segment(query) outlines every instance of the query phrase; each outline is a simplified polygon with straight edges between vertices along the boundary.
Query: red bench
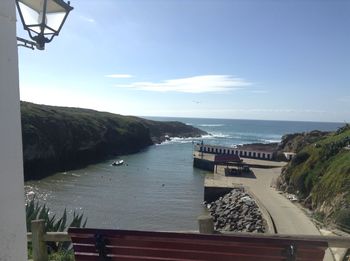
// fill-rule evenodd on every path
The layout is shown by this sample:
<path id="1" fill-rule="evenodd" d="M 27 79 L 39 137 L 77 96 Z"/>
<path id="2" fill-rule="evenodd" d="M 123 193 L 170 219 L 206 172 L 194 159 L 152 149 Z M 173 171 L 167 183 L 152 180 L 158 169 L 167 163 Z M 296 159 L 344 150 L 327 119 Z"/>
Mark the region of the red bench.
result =
<path id="1" fill-rule="evenodd" d="M 227 260 L 248 261 L 285 260 L 290 261 L 294 260 L 311 261 L 322 261 L 328 245 L 326 241 L 294 240 L 260 236 L 257 234 L 253 237 L 242 234 L 242 236 L 178 233 L 118 230 L 69 228 L 68 232 L 72 239 L 74 252 L 76 261 L 122 261 L 139 260 L 177 261 L 184 260 L 188 261 L 199 260 L 229 261 Z"/>

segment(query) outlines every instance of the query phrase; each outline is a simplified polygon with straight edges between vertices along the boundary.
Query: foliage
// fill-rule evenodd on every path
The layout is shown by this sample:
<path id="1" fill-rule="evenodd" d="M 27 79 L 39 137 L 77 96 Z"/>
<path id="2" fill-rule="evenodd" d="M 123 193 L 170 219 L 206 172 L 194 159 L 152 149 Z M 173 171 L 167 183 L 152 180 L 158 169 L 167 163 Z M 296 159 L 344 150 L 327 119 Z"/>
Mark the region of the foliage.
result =
<path id="1" fill-rule="evenodd" d="M 74 251 L 71 249 L 67 249 L 69 250 L 58 250 L 57 252 L 53 252 L 48 255 L 48 259 L 51 261 L 73 261 L 75 260 L 74 255 Z M 29 247 L 28 248 L 28 258 L 30 261 L 33 257 L 32 254 L 32 250 L 31 246 Z"/>
<path id="2" fill-rule="evenodd" d="M 320 139 L 328 135 L 331 132 L 315 131 L 317 130 L 306 133 L 297 133 L 284 135 L 280 144 L 279 147 L 281 151 L 285 151 L 300 152 L 302 149 L 311 144 L 316 144 L 316 146 L 320 146 L 317 143 Z"/>
<path id="3" fill-rule="evenodd" d="M 297 153 L 293 159 L 292 159 L 291 163 L 293 166 L 298 165 L 304 162 L 310 157 L 309 153 L 308 153 L 304 151 L 303 152 Z"/>
<path id="4" fill-rule="evenodd" d="M 350 137 L 346 137 L 342 139 L 325 145 L 325 147 L 322 152 L 321 159 L 322 160 L 326 160 L 340 152 L 343 148 L 349 144 L 350 144 Z"/>
<path id="5" fill-rule="evenodd" d="M 84 214 L 77 214 L 74 210 L 72 219 L 69 223 L 68 220 L 66 208 L 60 218 L 55 215 L 50 215 L 51 211 L 46 205 L 40 205 L 38 201 L 34 198 L 26 204 L 26 216 L 27 232 L 31 232 L 31 221 L 34 220 L 43 219 L 45 222 L 45 232 L 61 232 L 65 231 L 69 227 L 85 227 L 87 222 L 87 218 L 84 219 Z M 61 252 L 61 254 L 67 251 L 70 246 L 70 242 L 57 243 L 55 242 L 47 242 L 48 248 L 51 253 Z M 28 245 L 29 255 L 31 252 L 31 244 Z"/>
<path id="6" fill-rule="evenodd" d="M 83 220 L 83 214 L 77 214 L 73 211 L 73 218 L 70 224 L 67 223 L 67 213 L 66 208 L 61 217 L 57 218 L 55 214 L 50 216 L 51 210 L 45 205 L 40 205 L 38 201 L 34 198 L 27 203 L 26 208 L 26 215 L 27 231 L 31 233 L 31 221 L 41 219 L 45 220 L 45 232 L 60 232 L 64 231 L 69 227 L 85 227 L 88 219 Z"/>
<path id="7" fill-rule="evenodd" d="M 336 223 L 350 230 L 350 209 L 344 209 L 339 211 L 336 216 Z"/>
<path id="8" fill-rule="evenodd" d="M 287 182 L 287 187 L 294 189 L 294 193 L 298 193 L 303 198 L 307 198 L 310 196 L 313 209 L 316 210 L 318 217 L 327 222 L 333 222 L 345 224 L 350 221 L 350 215 L 345 215 L 350 208 L 350 150 L 344 149 L 350 142 L 350 127 L 348 124 L 332 133 L 325 133 L 317 138 L 310 144 L 304 145 L 297 154 L 295 158 L 288 164 L 283 173 L 284 180 Z M 337 212 L 342 209 L 346 212 Z M 306 134 L 303 135 L 308 139 Z"/>
<path id="9" fill-rule="evenodd" d="M 323 170 L 324 174 L 319 179 L 313 190 L 313 201 L 317 204 L 322 204 L 322 202 L 333 202 L 337 195 L 344 194 L 344 200 L 347 200 L 347 195 L 349 198 L 350 184 L 350 164 L 349 166 L 350 158 L 350 152 L 346 151 L 343 151 L 336 156 L 322 163 L 324 165 Z M 349 200 L 346 204 L 350 204 Z"/>
<path id="10" fill-rule="evenodd" d="M 313 214 L 313 218 L 320 222 L 324 222 L 323 221 L 325 217 L 324 213 L 320 212 L 316 212 Z"/>
<path id="11" fill-rule="evenodd" d="M 339 128 L 336 132 L 336 134 L 340 134 L 345 132 L 349 130 L 350 130 L 350 124 L 348 123 L 347 122 L 344 126 Z"/>
<path id="12" fill-rule="evenodd" d="M 74 252 L 71 250 L 60 250 L 60 251 L 53 253 L 49 255 L 49 260 L 56 261 L 74 261 Z"/>

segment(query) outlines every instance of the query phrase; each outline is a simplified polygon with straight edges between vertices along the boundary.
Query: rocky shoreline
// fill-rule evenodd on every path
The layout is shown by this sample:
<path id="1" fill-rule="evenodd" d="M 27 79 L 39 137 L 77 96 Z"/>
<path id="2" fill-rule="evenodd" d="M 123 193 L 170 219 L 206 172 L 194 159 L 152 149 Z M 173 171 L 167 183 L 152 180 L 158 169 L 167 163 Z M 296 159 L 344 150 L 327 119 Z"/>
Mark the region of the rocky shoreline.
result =
<path id="1" fill-rule="evenodd" d="M 266 223 L 258 206 L 252 197 L 242 189 L 238 188 L 233 190 L 224 196 L 213 202 L 206 204 L 208 210 L 213 218 L 214 222 L 214 226 L 215 230 L 223 232 L 243 232 L 264 233 L 266 230 Z"/>

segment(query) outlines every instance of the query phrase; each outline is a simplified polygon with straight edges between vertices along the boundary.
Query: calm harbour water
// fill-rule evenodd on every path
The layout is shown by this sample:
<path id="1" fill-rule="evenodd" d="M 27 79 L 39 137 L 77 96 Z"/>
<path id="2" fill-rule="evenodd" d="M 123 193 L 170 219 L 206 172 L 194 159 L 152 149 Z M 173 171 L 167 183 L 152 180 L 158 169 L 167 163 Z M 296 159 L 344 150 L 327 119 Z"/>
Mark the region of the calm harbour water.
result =
<path id="1" fill-rule="evenodd" d="M 40 201 L 46 203 L 54 213 L 62 213 L 65 207 L 70 212 L 83 212 L 88 219 L 87 227 L 155 230 L 197 230 L 197 216 L 203 212 L 203 183 L 206 172 L 192 168 L 192 141 L 197 141 L 201 139 L 182 139 L 177 138 L 159 145 L 152 146 L 140 153 L 119 157 L 127 163 L 117 167 L 111 166 L 112 160 L 89 166 L 83 169 L 59 173 L 39 181 L 25 182 L 26 197 L 35 193 L 35 197 Z M 316 130 L 333 130 L 343 125 L 339 123 L 291 122 L 273 121 L 201 119 L 181 118 L 151 118 L 158 120 L 178 120 L 202 129 L 213 135 L 202 137 L 205 143 L 228 145 L 233 145 L 258 142 L 278 142 L 284 134 L 298 132 Z"/>

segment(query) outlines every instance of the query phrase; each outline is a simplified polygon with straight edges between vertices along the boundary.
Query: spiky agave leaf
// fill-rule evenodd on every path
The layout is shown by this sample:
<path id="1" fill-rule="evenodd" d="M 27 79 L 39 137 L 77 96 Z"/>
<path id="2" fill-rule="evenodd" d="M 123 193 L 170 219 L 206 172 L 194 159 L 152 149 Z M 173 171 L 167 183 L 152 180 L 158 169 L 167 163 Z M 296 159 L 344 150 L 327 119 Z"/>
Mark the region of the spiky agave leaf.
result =
<path id="1" fill-rule="evenodd" d="M 85 228 L 87 223 L 87 218 L 85 218 L 85 220 L 82 226 L 82 228 Z M 84 213 L 81 214 L 84 215 Z"/>
<path id="2" fill-rule="evenodd" d="M 38 219 L 42 219 L 46 221 L 49 219 L 49 215 L 48 214 L 49 210 L 46 206 L 46 204 L 44 204 L 41 208 L 40 212 L 39 213 Z"/>
<path id="3" fill-rule="evenodd" d="M 67 212 L 65 207 L 64 212 L 62 218 L 62 220 L 61 224 L 58 229 L 58 231 L 62 232 L 63 231 L 66 229 L 67 216 Z"/>
<path id="4" fill-rule="evenodd" d="M 41 205 L 34 198 L 28 202 L 26 206 L 26 215 L 27 231 L 30 232 L 31 230 L 31 220 L 43 219 L 45 222 L 45 231 L 50 232 L 61 232 L 67 230 L 67 223 L 68 217 L 66 208 L 64 211 L 61 218 L 58 219 L 55 214 L 50 216 L 50 209 L 45 205 L 47 204 Z M 78 214 L 74 211 L 72 220 L 69 227 L 85 227 L 87 222 L 87 218 L 85 219 L 83 225 L 82 223 L 84 214 Z M 59 243 L 59 244 L 52 242 L 48 242 L 47 244 L 52 251 L 64 250 L 68 250 L 70 247 L 70 242 Z"/>
<path id="5" fill-rule="evenodd" d="M 39 214 L 41 211 L 41 207 L 38 202 L 35 201 L 35 198 L 34 198 L 27 204 L 26 209 L 26 217 L 27 231 L 30 232 L 31 232 L 31 221 L 34 220 L 38 219 Z"/>
<path id="6" fill-rule="evenodd" d="M 63 217 L 62 217 L 58 220 L 56 220 L 56 222 L 53 226 L 53 231 L 58 232 L 62 222 Z"/>
<path id="7" fill-rule="evenodd" d="M 46 231 L 54 232 L 58 230 L 55 229 L 56 215 L 53 215 L 50 219 L 50 216 L 47 221 L 46 227 Z"/>

